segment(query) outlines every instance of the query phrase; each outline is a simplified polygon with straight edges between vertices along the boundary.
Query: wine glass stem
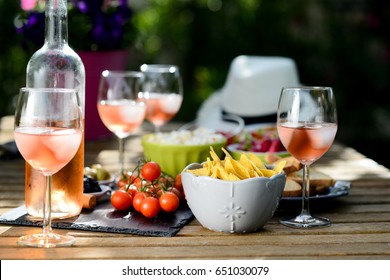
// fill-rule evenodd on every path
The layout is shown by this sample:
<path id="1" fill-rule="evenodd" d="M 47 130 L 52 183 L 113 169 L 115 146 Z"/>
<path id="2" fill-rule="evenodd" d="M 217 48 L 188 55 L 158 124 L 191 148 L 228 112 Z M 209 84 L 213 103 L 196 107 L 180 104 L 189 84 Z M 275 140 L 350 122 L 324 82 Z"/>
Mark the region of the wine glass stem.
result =
<path id="1" fill-rule="evenodd" d="M 48 234 L 52 231 L 51 224 L 51 203 L 52 183 L 52 176 L 50 175 L 48 176 L 44 175 L 44 190 L 43 211 L 43 234 L 47 235 Z"/>
<path id="2" fill-rule="evenodd" d="M 121 175 L 124 171 L 124 165 L 125 153 L 125 139 L 123 138 L 118 138 L 119 140 L 119 157 L 120 169 L 120 173 Z"/>
<path id="3" fill-rule="evenodd" d="M 309 200 L 308 198 L 310 194 L 309 195 L 310 188 L 310 184 L 309 173 L 310 175 L 309 169 L 309 165 L 305 164 L 303 164 L 303 179 L 302 198 L 302 213 L 300 214 L 306 215 L 310 215 L 309 206 Z"/>

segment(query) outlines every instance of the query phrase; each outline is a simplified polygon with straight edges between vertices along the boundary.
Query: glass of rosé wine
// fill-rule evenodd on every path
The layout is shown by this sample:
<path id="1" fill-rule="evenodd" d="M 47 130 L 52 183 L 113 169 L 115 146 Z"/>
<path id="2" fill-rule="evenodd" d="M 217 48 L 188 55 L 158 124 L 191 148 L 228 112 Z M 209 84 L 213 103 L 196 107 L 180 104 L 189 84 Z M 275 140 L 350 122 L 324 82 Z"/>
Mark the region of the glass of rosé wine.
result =
<path id="1" fill-rule="evenodd" d="M 282 89 L 277 114 L 277 128 L 279 136 L 284 146 L 290 154 L 302 163 L 303 167 L 302 208 L 301 213 L 296 217 L 289 219 L 282 219 L 281 223 L 287 226 L 293 227 L 304 228 L 327 226 L 331 223 L 329 219 L 320 217 L 314 217 L 310 214 L 309 207 L 309 192 L 310 188 L 309 171 L 309 166 L 324 155 L 332 145 L 337 131 L 337 119 L 336 106 L 332 88 L 328 87 L 286 87 Z"/>
<path id="2" fill-rule="evenodd" d="M 106 70 L 102 72 L 100 80 L 97 106 L 99 115 L 102 121 L 107 128 L 116 135 L 119 140 L 119 153 L 120 175 L 125 171 L 125 139 L 133 133 L 140 127 L 144 120 L 146 111 L 145 103 L 140 98 L 140 94 L 145 75 L 138 71 L 110 71 Z"/>
<path id="3" fill-rule="evenodd" d="M 147 104 L 146 117 L 147 120 L 154 125 L 156 132 L 159 132 L 161 127 L 172 119 L 176 115 L 180 108 L 183 100 L 182 80 L 178 66 L 173 65 L 155 64 L 143 64 L 140 68 L 141 72 L 145 74 L 145 82 L 143 83 L 142 96 Z"/>
<path id="4" fill-rule="evenodd" d="M 44 177 L 43 216 L 43 228 L 41 233 L 28 235 L 20 237 L 18 243 L 22 245 L 34 247 L 49 247 L 70 246 L 75 242 L 75 238 L 71 236 L 54 233 L 51 226 L 52 176 L 70 162 L 78 150 L 82 140 L 83 131 L 82 122 L 82 113 L 78 95 L 76 90 L 71 89 L 49 88 L 21 88 L 18 99 L 15 114 L 15 120 L 14 133 L 15 141 L 19 151 L 23 157 L 32 167 L 40 172 Z"/>

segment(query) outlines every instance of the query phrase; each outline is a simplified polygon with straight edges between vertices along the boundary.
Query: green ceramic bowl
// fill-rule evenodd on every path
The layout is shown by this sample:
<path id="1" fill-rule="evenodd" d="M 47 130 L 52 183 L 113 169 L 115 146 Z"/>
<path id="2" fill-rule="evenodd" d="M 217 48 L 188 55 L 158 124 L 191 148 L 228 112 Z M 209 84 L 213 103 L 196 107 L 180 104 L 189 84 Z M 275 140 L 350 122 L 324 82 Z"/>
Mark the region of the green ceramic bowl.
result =
<path id="1" fill-rule="evenodd" d="M 142 143 L 145 159 L 154 161 L 158 163 L 163 171 L 171 176 L 175 177 L 176 175 L 180 174 L 185 167 L 192 163 L 203 162 L 207 160 L 207 157 L 210 157 L 210 145 L 220 158 L 223 154 L 221 148 L 226 146 L 226 139 L 213 144 L 197 145 L 162 144 L 148 141 L 148 139 L 154 134 L 147 134 L 142 137 Z"/>
<path id="2" fill-rule="evenodd" d="M 259 158 L 265 163 L 268 164 L 268 163 L 265 157 L 267 154 L 268 153 L 256 152 L 250 152 L 237 149 L 238 144 L 231 144 L 227 146 L 227 150 L 231 155 L 234 159 L 239 160 L 242 153 L 250 154 L 249 153 L 256 155 Z M 292 155 L 289 152 L 285 151 L 280 151 L 282 152 L 277 152 L 271 154 L 284 158 Z"/>

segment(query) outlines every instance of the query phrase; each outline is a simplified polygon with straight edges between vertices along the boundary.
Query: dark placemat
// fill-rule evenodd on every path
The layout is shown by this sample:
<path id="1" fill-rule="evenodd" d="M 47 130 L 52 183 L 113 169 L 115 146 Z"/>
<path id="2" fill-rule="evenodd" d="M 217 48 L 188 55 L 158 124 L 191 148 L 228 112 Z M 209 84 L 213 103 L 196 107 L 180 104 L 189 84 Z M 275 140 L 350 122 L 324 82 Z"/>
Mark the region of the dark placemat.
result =
<path id="1" fill-rule="evenodd" d="M 194 218 L 193 214 L 186 204 L 182 205 L 173 213 L 160 213 L 157 217 L 150 219 L 146 218 L 141 214 L 132 209 L 130 212 L 124 211 L 115 211 L 109 201 L 98 204 L 94 210 L 86 210 L 85 208 L 79 216 L 62 220 L 52 220 L 52 228 L 69 229 L 103 232 L 118 233 L 127 233 L 140 235 L 153 236 L 170 237 L 175 236 L 177 232 Z M 7 224 L 29 226 L 42 226 L 42 222 L 35 220 L 27 214 L 25 207 L 21 206 L 10 211 L 0 216 L 0 223 Z"/>

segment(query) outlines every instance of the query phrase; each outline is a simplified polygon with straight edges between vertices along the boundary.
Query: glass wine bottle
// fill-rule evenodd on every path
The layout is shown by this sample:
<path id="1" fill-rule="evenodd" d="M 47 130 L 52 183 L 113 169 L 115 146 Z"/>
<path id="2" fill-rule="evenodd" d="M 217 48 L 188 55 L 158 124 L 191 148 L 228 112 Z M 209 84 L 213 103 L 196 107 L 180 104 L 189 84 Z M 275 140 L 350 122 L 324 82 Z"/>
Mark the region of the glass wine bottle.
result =
<path id="1" fill-rule="evenodd" d="M 27 87 L 38 88 L 66 88 L 77 89 L 84 113 L 85 110 L 85 71 L 84 66 L 80 58 L 68 44 L 67 0 L 46 0 L 45 15 L 45 41 L 43 46 L 33 54 L 28 63 L 26 74 L 26 83 Z M 81 212 L 82 206 L 84 165 L 84 136 L 77 153 L 70 163 L 53 176 L 52 203 L 52 218 L 66 218 L 78 215 Z M 25 184 L 25 203 L 28 214 L 38 218 L 42 217 L 43 183 L 43 176 L 26 163 Z M 42 106 L 44 106 L 44 100 L 42 100 Z"/>

